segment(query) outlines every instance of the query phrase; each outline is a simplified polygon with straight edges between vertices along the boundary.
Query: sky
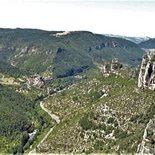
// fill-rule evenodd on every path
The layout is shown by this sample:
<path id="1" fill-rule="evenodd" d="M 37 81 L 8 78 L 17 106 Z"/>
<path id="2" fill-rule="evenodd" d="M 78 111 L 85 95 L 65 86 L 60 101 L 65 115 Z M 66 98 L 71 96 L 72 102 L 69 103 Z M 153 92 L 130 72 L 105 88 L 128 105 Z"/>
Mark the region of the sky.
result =
<path id="1" fill-rule="evenodd" d="M 84 30 L 102 34 L 109 34 L 129 36 L 139 36 L 144 37 L 146 36 L 155 38 L 155 0 L 119 0 L 0 0 L 0 28 L 34 28 L 47 30 L 68 31 L 73 31 Z"/>

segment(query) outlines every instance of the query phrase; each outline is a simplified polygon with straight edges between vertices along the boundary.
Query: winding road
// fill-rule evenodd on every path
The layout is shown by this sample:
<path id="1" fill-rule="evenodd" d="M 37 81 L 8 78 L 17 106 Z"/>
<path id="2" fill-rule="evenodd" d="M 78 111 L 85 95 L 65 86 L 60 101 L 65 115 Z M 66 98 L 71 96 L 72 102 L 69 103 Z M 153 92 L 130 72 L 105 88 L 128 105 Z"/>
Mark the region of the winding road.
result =
<path id="1" fill-rule="evenodd" d="M 51 128 L 50 129 L 44 137 L 39 143 L 40 144 L 36 145 L 38 146 L 28 153 L 28 155 L 32 155 L 36 154 L 36 149 L 37 148 L 39 148 L 43 143 L 49 135 L 53 130 L 56 125 Z M 49 114 L 53 121 L 54 120 L 58 125 L 60 122 L 60 120 L 58 116 L 54 114 L 50 114 L 52 113 L 47 109 L 45 108 L 43 103 L 44 102 L 40 101 L 40 106 L 43 110 Z M 66 90 L 67 89 L 69 89 L 73 87 L 74 86 L 76 85 L 74 84 L 71 85 L 67 88 L 65 88 L 56 92 L 56 93 L 49 96 L 53 96 L 57 93 L 60 93 Z"/>
<path id="2" fill-rule="evenodd" d="M 54 114 L 51 114 L 49 110 L 45 108 L 42 101 L 40 103 L 40 107 L 46 112 L 48 113 L 53 120 L 55 120 L 55 121 L 58 125 L 60 122 L 60 120 L 58 116 Z M 53 130 L 55 126 L 54 126 L 51 128 L 50 129 L 46 135 L 45 136 L 40 142 L 37 146 L 37 148 L 39 148 L 48 136 Z"/>
<path id="3" fill-rule="evenodd" d="M 36 154 L 36 148 L 39 148 L 43 143 L 49 135 L 53 130 L 56 125 L 51 128 L 50 129 L 44 137 L 37 146 L 37 147 L 33 149 L 33 150 L 28 153 L 28 155 L 32 155 Z M 58 116 L 54 114 L 51 114 L 49 110 L 45 108 L 42 101 L 40 103 L 40 107 L 46 112 L 47 112 L 54 121 L 58 124 L 60 123 L 60 120 Z"/>
<path id="4" fill-rule="evenodd" d="M 51 116 L 52 119 L 55 120 L 55 121 L 58 125 L 60 122 L 60 120 L 58 116 L 54 114 L 51 114 L 49 110 L 45 108 L 42 101 L 40 103 L 40 107 Z"/>

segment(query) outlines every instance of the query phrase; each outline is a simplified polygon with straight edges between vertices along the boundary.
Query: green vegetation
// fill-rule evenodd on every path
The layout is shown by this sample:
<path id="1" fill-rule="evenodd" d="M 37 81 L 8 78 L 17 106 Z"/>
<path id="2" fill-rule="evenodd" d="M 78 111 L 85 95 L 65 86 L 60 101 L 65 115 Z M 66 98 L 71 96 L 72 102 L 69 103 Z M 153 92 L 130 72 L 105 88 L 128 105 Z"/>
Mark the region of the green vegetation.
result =
<path id="1" fill-rule="evenodd" d="M 34 145 L 38 143 L 37 139 L 39 139 L 39 138 L 44 131 L 45 130 L 50 128 L 52 124 L 51 123 L 50 119 L 51 120 L 50 116 L 39 107 L 39 102 L 35 102 L 35 101 L 38 97 L 37 92 L 38 91 L 34 90 L 29 91 L 27 95 L 25 95 L 21 93 L 16 92 L 16 89 L 20 86 L 8 86 L 0 85 L 0 152 L 3 153 L 22 153 L 30 148 L 30 145 Z M 34 136 L 30 136 L 29 134 L 33 132 L 35 132 Z"/>
<path id="2" fill-rule="evenodd" d="M 92 120 L 91 122 L 88 118 L 88 114 L 84 116 L 80 119 L 79 123 L 81 127 L 85 130 L 87 130 L 93 128 L 93 125 Z"/>
<path id="3" fill-rule="evenodd" d="M 4 147 L 6 152 L 10 152 L 12 149 L 16 149 L 12 147 L 14 146 L 18 148 L 17 149 L 21 146 L 18 147 L 17 144 L 20 143 L 20 138 L 24 138 L 23 136 L 21 137 L 22 132 L 23 133 L 31 132 L 34 130 L 35 124 L 32 122 L 35 122 L 35 118 L 32 117 L 31 113 L 33 113 L 32 108 L 31 102 L 18 93 L 13 90 L 13 89 L 6 86 L 4 86 L 0 85 L 0 110 L 0 152 L 3 152 L 4 150 L 3 151 Z M 22 143 L 21 145 L 23 146 L 23 141 L 21 141 Z"/>
<path id="4" fill-rule="evenodd" d="M 28 72 L 24 70 L 20 70 L 20 69 L 13 66 L 8 63 L 4 62 L 5 61 L 0 61 L 0 73 L 10 76 L 17 77 L 15 78 L 25 75 L 29 75 L 29 73 Z"/>
<path id="5" fill-rule="evenodd" d="M 45 107 L 53 114 L 57 115 L 61 121 L 60 124 L 55 125 L 54 129 L 37 151 L 42 153 L 46 152 L 53 153 L 114 153 L 135 153 L 139 144 L 141 143 L 143 132 L 150 119 L 154 117 L 155 113 L 155 105 L 154 103 L 155 95 L 153 91 L 138 90 L 137 85 L 137 74 L 138 70 L 130 69 L 117 71 L 108 75 L 105 75 L 96 67 L 116 57 L 123 63 L 133 66 L 139 64 L 140 59 L 144 52 L 135 44 L 127 40 L 95 34 L 86 31 L 72 32 L 66 35 L 56 36 L 56 32 L 28 29 L 0 29 L 0 152 L 5 153 L 10 153 L 19 154 L 26 153 L 35 148 L 44 137 L 53 125 L 51 118 L 39 105 L 40 101 L 44 102 Z M 28 88 L 25 81 L 27 76 L 37 73 L 48 76 L 53 77 L 52 81 L 46 82 L 44 88 L 39 90 L 32 86 Z M 152 146 L 154 142 L 152 138 L 153 134 L 150 130 L 148 135 L 151 140 Z M 134 76 L 129 76 L 129 72 L 134 73 Z"/>
<path id="6" fill-rule="evenodd" d="M 55 128 L 51 135 L 45 140 L 44 147 L 39 147 L 39 152 L 46 152 L 48 151 L 54 153 L 62 152 L 69 153 L 69 152 L 80 153 L 84 152 L 87 153 L 111 153 L 115 152 L 120 153 L 135 153 L 139 144 L 141 143 L 144 129 L 150 118 L 152 118 L 154 114 L 153 106 L 152 103 L 154 102 L 155 96 L 154 92 L 150 91 L 146 91 L 137 89 L 137 82 L 133 79 L 129 78 L 128 72 L 124 71 L 120 71 L 116 74 L 111 74 L 107 77 L 104 77 L 100 72 L 100 71 L 94 68 L 87 71 L 85 74 L 87 78 L 83 79 L 68 89 L 53 96 L 48 98 L 44 101 L 45 105 L 51 112 L 59 116 L 61 123 L 57 126 Z"/>
<path id="7" fill-rule="evenodd" d="M 8 62 L 22 69 L 28 70 L 29 72 L 42 74 L 46 72 L 51 75 L 58 77 L 62 77 L 74 75 L 85 70 L 86 69 L 91 68 L 97 64 L 95 63 L 100 63 L 104 61 L 111 61 L 111 59 L 115 57 L 119 58 L 121 62 L 131 65 L 136 65 L 140 63 L 139 61 L 143 54 L 144 53 L 136 44 L 121 38 L 108 37 L 103 35 L 94 34 L 90 32 L 84 31 L 72 32 L 66 35 L 56 37 L 55 35 L 57 32 L 46 31 L 30 29 L 0 29 L 0 60 Z"/>

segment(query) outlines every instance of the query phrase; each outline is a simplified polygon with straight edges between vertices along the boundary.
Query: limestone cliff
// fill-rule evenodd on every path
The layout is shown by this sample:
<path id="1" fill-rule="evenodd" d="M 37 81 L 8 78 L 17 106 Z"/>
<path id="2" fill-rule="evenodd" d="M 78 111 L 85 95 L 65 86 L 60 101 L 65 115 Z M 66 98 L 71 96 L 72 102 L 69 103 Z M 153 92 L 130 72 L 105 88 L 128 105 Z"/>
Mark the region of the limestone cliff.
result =
<path id="1" fill-rule="evenodd" d="M 145 53 L 147 54 L 144 54 L 142 61 L 142 62 L 139 75 L 138 80 L 138 86 L 139 88 L 148 89 L 154 90 L 155 88 L 155 50 L 150 50 Z"/>
<path id="2" fill-rule="evenodd" d="M 155 151 L 154 145 L 155 143 L 155 119 L 153 118 L 154 119 L 150 119 L 146 126 L 145 130 L 144 131 L 143 138 L 141 144 L 139 144 L 137 151 L 137 153 L 142 154 L 153 154 Z"/>

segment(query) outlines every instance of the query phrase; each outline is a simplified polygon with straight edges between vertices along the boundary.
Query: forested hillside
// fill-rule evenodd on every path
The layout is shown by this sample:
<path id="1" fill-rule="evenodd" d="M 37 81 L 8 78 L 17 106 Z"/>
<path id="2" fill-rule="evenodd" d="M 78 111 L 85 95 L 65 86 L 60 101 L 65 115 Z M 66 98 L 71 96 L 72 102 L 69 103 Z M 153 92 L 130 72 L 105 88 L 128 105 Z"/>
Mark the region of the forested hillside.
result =
<path id="1" fill-rule="evenodd" d="M 8 62 L 19 68 L 28 70 L 29 72 L 36 73 L 52 75 L 58 77 L 62 77 L 75 74 L 81 72 L 86 69 L 92 67 L 98 63 L 109 61 L 115 57 L 119 58 L 121 62 L 130 65 L 136 65 L 140 63 L 140 59 L 144 52 L 134 43 L 120 38 L 108 37 L 103 35 L 95 34 L 86 31 L 66 32 L 45 31 L 32 29 L 0 29 L 0 59 Z"/>
<path id="2" fill-rule="evenodd" d="M 39 102 L 36 101 L 39 99 L 41 93 L 40 91 L 35 89 L 35 88 L 28 89 L 24 80 L 24 79 L 20 80 L 19 78 L 22 78 L 21 74 L 17 69 L 11 68 L 6 68 L 6 70 L 3 69 L 4 72 L 0 72 L 0 152 L 3 153 L 23 153 L 28 150 L 29 150 L 31 145 L 35 143 L 41 134 L 53 124 L 48 121 L 49 120 L 49 116 L 39 107 Z"/>

